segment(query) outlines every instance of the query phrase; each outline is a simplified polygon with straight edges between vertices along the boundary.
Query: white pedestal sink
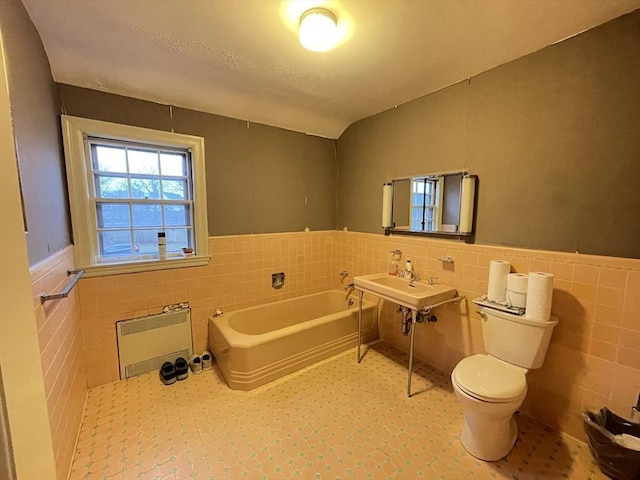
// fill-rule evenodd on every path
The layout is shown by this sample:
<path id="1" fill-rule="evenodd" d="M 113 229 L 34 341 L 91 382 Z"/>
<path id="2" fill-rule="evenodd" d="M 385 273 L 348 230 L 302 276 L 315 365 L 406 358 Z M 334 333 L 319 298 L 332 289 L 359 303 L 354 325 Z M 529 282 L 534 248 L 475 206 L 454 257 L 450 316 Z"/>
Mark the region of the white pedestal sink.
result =
<path id="1" fill-rule="evenodd" d="M 368 293 L 405 307 L 411 310 L 411 320 L 410 327 L 411 331 L 407 393 L 411 397 L 411 383 L 415 330 L 415 326 L 420 312 L 428 316 L 432 308 L 447 303 L 461 301 L 463 297 L 459 297 L 455 288 L 447 285 L 426 283 L 407 279 L 383 273 L 372 274 L 354 277 L 354 286 L 360 293 L 359 331 L 358 337 L 357 360 L 359 364 L 362 359 L 360 352 L 362 323 L 361 317 L 363 294 Z"/>
<path id="2" fill-rule="evenodd" d="M 430 285 L 426 283 L 417 281 L 413 281 L 384 273 L 379 273 L 354 277 L 354 284 L 357 289 L 377 296 L 414 310 L 419 310 L 442 302 L 457 297 L 457 292 L 455 288 L 447 285 L 437 284 Z"/>

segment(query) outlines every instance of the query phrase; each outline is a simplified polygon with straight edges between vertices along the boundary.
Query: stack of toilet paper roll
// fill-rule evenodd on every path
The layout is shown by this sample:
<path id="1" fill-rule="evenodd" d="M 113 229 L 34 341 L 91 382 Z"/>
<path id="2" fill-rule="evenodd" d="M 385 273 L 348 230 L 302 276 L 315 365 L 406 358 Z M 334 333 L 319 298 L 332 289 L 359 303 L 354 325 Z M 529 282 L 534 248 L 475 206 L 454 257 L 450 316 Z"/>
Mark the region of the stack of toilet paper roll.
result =
<path id="1" fill-rule="evenodd" d="M 553 288 L 553 275 L 545 272 L 531 272 L 527 274 L 510 273 L 510 263 L 502 260 L 490 261 L 488 290 L 487 297 L 490 301 L 514 307 L 525 308 L 525 315 L 529 318 L 537 320 L 546 321 L 550 319 Z"/>

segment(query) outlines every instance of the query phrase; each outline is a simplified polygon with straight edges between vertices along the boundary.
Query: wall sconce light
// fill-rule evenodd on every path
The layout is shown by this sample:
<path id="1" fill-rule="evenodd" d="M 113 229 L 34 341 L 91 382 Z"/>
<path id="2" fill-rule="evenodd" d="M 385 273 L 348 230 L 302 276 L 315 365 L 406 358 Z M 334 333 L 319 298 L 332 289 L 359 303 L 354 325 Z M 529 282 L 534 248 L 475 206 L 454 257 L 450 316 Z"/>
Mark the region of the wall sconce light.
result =
<path id="1" fill-rule="evenodd" d="M 460 223 L 459 221 L 459 233 L 465 235 L 470 234 L 473 230 L 473 218 L 476 182 L 476 177 L 474 176 L 465 175 L 462 179 L 461 192 Z"/>
<path id="2" fill-rule="evenodd" d="M 299 32 L 299 40 L 302 46 L 309 50 L 317 52 L 324 52 L 333 48 L 338 40 L 337 18 L 332 12 L 323 8 L 313 8 L 303 13 L 300 19 Z"/>
<path id="3" fill-rule="evenodd" d="M 383 186 L 383 194 L 382 217 L 382 227 L 385 231 L 385 235 L 389 235 L 389 231 L 393 224 L 392 221 L 392 212 L 393 192 L 393 188 L 392 183 L 384 183 Z"/>

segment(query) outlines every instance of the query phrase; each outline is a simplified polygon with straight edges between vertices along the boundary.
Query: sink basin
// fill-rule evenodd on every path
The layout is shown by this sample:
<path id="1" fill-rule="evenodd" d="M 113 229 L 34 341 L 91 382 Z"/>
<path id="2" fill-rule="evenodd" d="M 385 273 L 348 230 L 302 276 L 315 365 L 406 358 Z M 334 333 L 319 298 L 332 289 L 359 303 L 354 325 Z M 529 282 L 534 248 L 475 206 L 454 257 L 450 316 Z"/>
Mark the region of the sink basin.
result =
<path id="1" fill-rule="evenodd" d="M 360 290 L 409 308 L 419 310 L 425 307 L 436 304 L 455 297 L 458 294 L 455 288 L 447 285 L 437 284 L 431 285 L 421 282 L 411 282 L 407 279 L 402 278 L 384 273 L 366 275 L 354 277 L 354 283 L 356 288 Z"/>

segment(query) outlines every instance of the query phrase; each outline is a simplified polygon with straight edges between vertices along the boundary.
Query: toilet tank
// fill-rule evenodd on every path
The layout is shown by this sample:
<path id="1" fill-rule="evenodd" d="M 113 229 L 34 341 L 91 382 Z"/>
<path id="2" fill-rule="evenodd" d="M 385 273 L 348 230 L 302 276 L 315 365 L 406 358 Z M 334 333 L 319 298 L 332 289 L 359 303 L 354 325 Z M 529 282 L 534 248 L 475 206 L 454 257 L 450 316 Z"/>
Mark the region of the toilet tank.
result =
<path id="1" fill-rule="evenodd" d="M 536 369 L 541 367 L 544 361 L 553 330 L 558 321 L 556 317 L 552 316 L 549 321 L 542 321 L 530 319 L 525 316 L 521 316 L 482 307 L 481 311 L 484 345 L 487 353 L 504 361 L 528 369 Z"/>

